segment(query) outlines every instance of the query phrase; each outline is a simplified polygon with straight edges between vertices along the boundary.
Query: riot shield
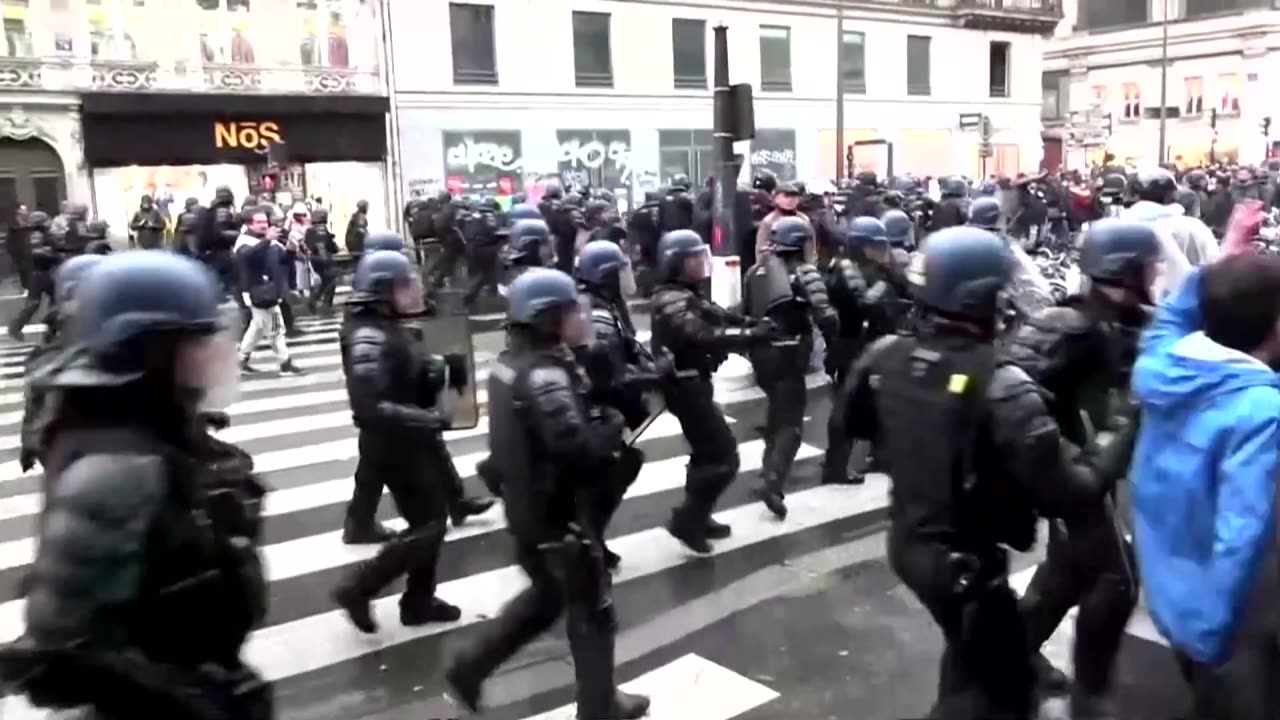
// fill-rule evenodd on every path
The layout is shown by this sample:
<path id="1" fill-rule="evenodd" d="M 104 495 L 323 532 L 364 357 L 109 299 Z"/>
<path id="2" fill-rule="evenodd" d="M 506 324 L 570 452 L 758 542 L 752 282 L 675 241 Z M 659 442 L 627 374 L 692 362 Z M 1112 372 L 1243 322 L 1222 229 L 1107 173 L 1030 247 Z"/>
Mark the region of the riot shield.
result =
<path id="1" fill-rule="evenodd" d="M 450 429 L 471 429 L 479 425 L 480 411 L 477 396 L 477 381 L 470 322 L 458 291 L 442 290 L 436 296 L 436 312 L 434 316 L 417 321 L 422 331 L 423 351 L 429 354 L 462 358 L 466 368 L 466 378 L 460 378 L 452 373 L 446 385 L 437 398 L 437 407 L 445 416 L 450 418 Z"/>
<path id="2" fill-rule="evenodd" d="M 765 318 L 776 307 L 794 298 L 790 275 L 784 262 L 775 255 L 767 255 L 756 264 L 748 273 L 744 283 L 744 291 L 747 301 L 746 311 L 749 316 L 759 319 Z"/>

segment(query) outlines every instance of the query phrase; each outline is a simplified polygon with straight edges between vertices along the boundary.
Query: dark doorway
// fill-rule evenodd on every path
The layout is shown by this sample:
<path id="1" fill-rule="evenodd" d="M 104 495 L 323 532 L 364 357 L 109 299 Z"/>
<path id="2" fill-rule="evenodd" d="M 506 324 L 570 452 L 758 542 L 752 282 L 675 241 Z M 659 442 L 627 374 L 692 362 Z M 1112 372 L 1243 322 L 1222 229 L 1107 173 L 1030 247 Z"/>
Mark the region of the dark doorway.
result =
<path id="1" fill-rule="evenodd" d="M 39 139 L 18 140 L 3 138 L 0 142 L 0 236 L 7 240 L 19 206 L 24 204 L 29 211 L 43 210 L 51 218 L 57 215 L 61 201 L 66 198 L 65 173 L 60 159 L 53 147 Z M 7 279 L 13 276 L 13 267 L 6 251 L 0 267 L 0 278 Z"/>

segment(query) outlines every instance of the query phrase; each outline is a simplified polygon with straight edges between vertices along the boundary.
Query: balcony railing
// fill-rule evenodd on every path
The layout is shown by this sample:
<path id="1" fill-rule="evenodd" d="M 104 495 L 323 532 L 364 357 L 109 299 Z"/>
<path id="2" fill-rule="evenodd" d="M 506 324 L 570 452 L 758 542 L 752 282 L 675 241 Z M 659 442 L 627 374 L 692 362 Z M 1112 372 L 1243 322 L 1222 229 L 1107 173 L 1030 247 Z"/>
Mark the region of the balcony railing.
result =
<path id="1" fill-rule="evenodd" d="M 0 57 L 0 90 L 30 89 L 69 92 L 81 91 L 249 93 L 285 94 L 381 94 L 381 86 L 377 71 L 307 66 L 269 67 L 242 65 L 165 63 L 138 61 L 96 60 L 89 61 L 62 57 L 38 58 Z"/>

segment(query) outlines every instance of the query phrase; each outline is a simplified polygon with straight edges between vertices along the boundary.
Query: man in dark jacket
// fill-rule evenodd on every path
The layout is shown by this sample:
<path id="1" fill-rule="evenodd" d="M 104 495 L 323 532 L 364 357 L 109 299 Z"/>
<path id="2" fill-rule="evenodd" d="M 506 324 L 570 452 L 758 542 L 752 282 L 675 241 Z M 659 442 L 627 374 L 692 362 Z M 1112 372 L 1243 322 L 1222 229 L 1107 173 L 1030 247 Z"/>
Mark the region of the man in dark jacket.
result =
<path id="1" fill-rule="evenodd" d="M 251 317 L 240 345 L 241 370 L 248 373 L 255 372 L 249 363 L 251 353 L 265 334 L 279 361 L 281 373 L 297 374 L 302 371 L 292 363 L 285 341 L 283 314 L 280 307 L 287 291 L 288 278 L 281 245 L 275 241 L 278 231 L 270 222 L 266 211 L 259 209 L 251 212 L 245 232 L 236 243 L 235 258 L 242 300 L 251 310 Z"/>

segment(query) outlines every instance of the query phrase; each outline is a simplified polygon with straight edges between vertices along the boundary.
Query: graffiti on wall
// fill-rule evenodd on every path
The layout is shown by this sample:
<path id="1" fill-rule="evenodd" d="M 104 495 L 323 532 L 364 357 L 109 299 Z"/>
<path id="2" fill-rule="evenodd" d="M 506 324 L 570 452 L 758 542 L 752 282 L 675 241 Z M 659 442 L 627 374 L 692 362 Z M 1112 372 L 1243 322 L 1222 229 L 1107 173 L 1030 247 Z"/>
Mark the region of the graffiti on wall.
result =
<path id="1" fill-rule="evenodd" d="M 793 181 L 797 179 L 796 144 L 795 130 L 786 129 L 759 129 L 751 143 L 750 163 L 753 171 L 760 169 L 767 169 L 775 174 L 780 181 Z"/>
<path id="2" fill-rule="evenodd" d="M 523 160 L 520 131 L 493 131 L 451 132 L 445 131 L 443 135 L 445 163 L 445 183 L 450 192 L 457 194 L 485 193 L 500 196 L 508 196 L 520 191 L 523 185 Z"/>
<path id="3" fill-rule="evenodd" d="M 625 130 L 558 130 L 557 135 L 557 169 L 565 183 L 573 186 L 605 188 L 616 191 L 630 187 L 632 179 L 630 132 Z"/>

